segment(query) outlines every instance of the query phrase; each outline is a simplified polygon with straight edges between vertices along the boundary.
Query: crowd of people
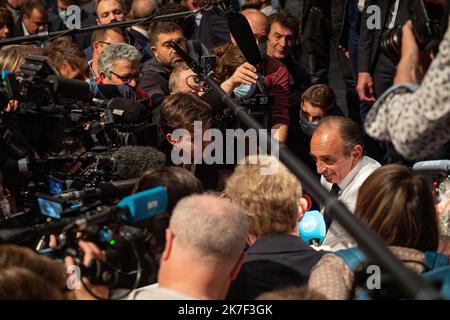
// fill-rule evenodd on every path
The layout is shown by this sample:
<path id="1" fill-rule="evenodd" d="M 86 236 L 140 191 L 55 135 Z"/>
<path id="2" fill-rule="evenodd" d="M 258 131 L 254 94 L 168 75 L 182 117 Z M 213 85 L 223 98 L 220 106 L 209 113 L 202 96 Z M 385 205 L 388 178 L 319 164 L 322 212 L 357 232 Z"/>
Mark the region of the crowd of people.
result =
<path id="1" fill-rule="evenodd" d="M 279 142 L 285 144 L 315 175 L 317 183 L 343 202 L 355 217 L 380 237 L 392 252 L 409 269 L 420 275 L 436 266 L 429 261 L 429 252 L 435 253 L 444 267 L 450 263 L 450 202 L 439 201 L 446 197 L 436 194 L 437 186 L 411 168 L 419 160 L 449 159 L 448 131 L 450 32 L 447 28 L 448 5 L 446 0 L 423 0 L 442 9 L 441 39 L 432 54 L 418 46 L 407 0 L 300 0 L 298 15 L 284 9 L 285 1 L 248 0 L 231 2 L 247 21 L 260 52 L 262 62 L 252 66 L 230 32 L 227 17 L 212 10 L 200 11 L 186 18 L 150 21 L 124 28 L 113 27 L 59 36 L 44 42 L 3 46 L 0 51 L 0 69 L 20 74 L 21 66 L 29 55 L 42 55 L 60 77 L 88 82 L 92 95 L 103 101 L 119 97 L 138 102 L 146 108 L 142 117 L 156 129 L 147 142 L 165 155 L 165 165 L 144 168 L 132 192 L 137 193 L 164 185 L 168 198 L 168 209 L 138 226 L 144 234 L 146 255 L 152 262 L 138 288 L 125 297 L 132 300 L 234 299 L 353 299 L 362 289 L 360 276 L 341 253 L 359 247 L 353 236 L 327 214 L 327 204 L 311 201 L 304 184 L 275 156 L 245 152 L 245 158 L 229 163 L 208 163 L 199 159 L 213 141 L 205 136 L 212 129 L 225 134 L 227 129 L 247 129 L 224 103 L 219 94 L 207 86 L 175 49 L 175 44 L 197 63 L 213 58 L 209 73 L 225 93 L 247 108 Z M 48 31 L 69 30 L 73 21 L 71 6 L 78 6 L 81 26 L 104 25 L 116 22 L 201 9 L 210 5 L 208 0 L 184 0 L 177 2 L 158 0 L 3 0 L 0 6 L 0 40 Z M 92 260 L 107 261 L 108 257 L 99 245 L 79 238 L 78 245 L 83 259 L 66 258 L 64 263 L 58 263 L 27 248 L 11 244 L 0 246 L 0 299 L 108 299 L 120 294 L 99 284 L 68 290 L 66 269 L 77 263 L 88 267 Z M 0 221 L 22 210 L 18 194 L 32 173 L 11 174 L 4 165 L 0 170 Z M 315 208 L 321 212 L 327 230 L 320 247 L 302 241 L 299 226 L 304 215 Z M 92 128 L 87 125 L 82 134 L 64 137 L 67 152 L 82 154 L 94 147 Z M 337 64 L 337 78 L 345 80 L 344 105 L 340 105 L 329 80 L 331 63 Z M 399 56 L 386 51 L 386 35 L 402 28 Z M 19 113 L 21 106 L 20 100 L 11 99 L 1 113 Z M 379 28 L 369 28 L 373 4 L 379 7 Z M 46 151 L 34 146 L 32 155 L 36 160 L 47 157 Z M 278 168 L 273 174 L 263 175 L 261 170 L 268 166 Z M 215 153 L 230 153 L 235 147 L 221 146 Z M 270 102 L 263 109 L 261 97 Z M 196 131 L 196 123 L 201 123 L 201 132 Z"/>

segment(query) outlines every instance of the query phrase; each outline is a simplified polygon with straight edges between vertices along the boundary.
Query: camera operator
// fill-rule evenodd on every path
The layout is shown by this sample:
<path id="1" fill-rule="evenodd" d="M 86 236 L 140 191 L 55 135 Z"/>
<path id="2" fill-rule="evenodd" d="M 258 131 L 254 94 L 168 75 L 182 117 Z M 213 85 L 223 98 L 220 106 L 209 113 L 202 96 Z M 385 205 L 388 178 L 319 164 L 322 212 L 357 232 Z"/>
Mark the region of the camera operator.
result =
<path id="1" fill-rule="evenodd" d="M 450 118 L 450 105 L 448 101 L 450 89 L 449 75 L 450 71 L 450 30 L 447 30 L 439 48 L 439 52 L 422 79 L 423 67 L 420 62 L 420 51 L 413 30 L 412 23 L 407 23 L 403 28 L 401 56 L 394 82 L 394 86 L 386 92 L 379 99 L 368 115 L 365 124 L 367 133 L 377 139 L 391 141 L 396 150 L 403 156 L 410 159 L 415 159 L 429 155 L 444 145 L 450 139 L 450 129 L 448 125 Z"/>

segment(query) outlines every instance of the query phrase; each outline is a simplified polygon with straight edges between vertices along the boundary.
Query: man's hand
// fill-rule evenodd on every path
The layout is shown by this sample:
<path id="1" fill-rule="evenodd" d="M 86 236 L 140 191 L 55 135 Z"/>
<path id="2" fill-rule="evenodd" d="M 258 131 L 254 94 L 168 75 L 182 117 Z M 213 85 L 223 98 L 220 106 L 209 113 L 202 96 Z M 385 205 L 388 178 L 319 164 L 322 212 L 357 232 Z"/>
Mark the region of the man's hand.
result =
<path id="1" fill-rule="evenodd" d="M 374 86 L 373 79 L 370 73 L 366 72 L 359 72 L 358 75 L 357 88 L 356 88 L 361 101 L 364 102 L 370 103 L 374 103 L 376 100 L 374 92 Z"/>
<path id="2" fill-rule="evenodd" d="M 237 87 L 242 84 L 246 84 L 250 85 L 255 83 L 258 78 L 257 71 L 256 67 L 247 62 L 238 67 L 231 77 L 225 81 L 221 84 L 221 88 L 228 94 L 229 94 Z"/>
<path id="3" fill-rule="evenodd" d="M 82 264 L 85 266 L 89 266 L 91 260 L 96 259 L 103 261 L 106 261 L 106 253 L 98 248 L 94 243 L 84 241 L 80 240 L 78 243 L 79 248 L 83 251 L 83 259 Z M 106 286 L 96 285 L 89 285 L 90 291 L 94 293 L 98 297 L 104 299 L 108 299 L 109 295 L 109 290 Z M 97 298 L 93 296 L 83 286 L 79 289 L 74 289 L 74 298 L 77 300 L 91 300 Z M 70 266 L 75 265 L 75 260 L 69 256 L 65 258 L 65 263 L 66 267 Z M 83 283 L 89 284 L 88 278 L 83 278 Z"/>

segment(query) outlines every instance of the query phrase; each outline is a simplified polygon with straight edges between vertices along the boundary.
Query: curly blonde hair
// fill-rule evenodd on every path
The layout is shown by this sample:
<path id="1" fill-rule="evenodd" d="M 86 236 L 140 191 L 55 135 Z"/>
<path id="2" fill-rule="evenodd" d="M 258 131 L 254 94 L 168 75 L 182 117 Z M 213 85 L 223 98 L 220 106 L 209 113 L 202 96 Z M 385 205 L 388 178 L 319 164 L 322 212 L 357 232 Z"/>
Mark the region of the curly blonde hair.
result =
<path id="1" fill-rule="evenodd" d="M 227 182 L 225 190 L 226 196 L 243 208 L 245 211 L 249 220 L 249 234 L 258 238 L 265 235 L 290 233 L 295 229 L 298 218 L 298 206 L 301 195 L 301 187 L 300 183 L 297 179 L 279 160 L 272 156 L 260 156 L 250 156 L 246 158 L 244 164 L 239 165 Z M 278 170 L 275 174 L 269 175 L 265 175 L 261 174 L 261 169 L 276 165 Z"/>

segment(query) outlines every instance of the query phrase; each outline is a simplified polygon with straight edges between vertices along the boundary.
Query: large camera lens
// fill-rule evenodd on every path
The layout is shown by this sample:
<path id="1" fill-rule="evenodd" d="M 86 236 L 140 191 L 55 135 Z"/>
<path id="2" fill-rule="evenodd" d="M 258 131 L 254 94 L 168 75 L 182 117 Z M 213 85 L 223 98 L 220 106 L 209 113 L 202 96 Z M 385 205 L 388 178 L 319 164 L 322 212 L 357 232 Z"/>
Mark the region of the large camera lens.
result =
<path id="1" fill-rule="evenodd" d="M 402 29 L 402 25 L 398 25 L 392 29 L 390 29 L 383 33 L 381 40 L 381 44 L 380 42 L 382 52 L 396 63 L 400 60 L 401 49 Z"/>

